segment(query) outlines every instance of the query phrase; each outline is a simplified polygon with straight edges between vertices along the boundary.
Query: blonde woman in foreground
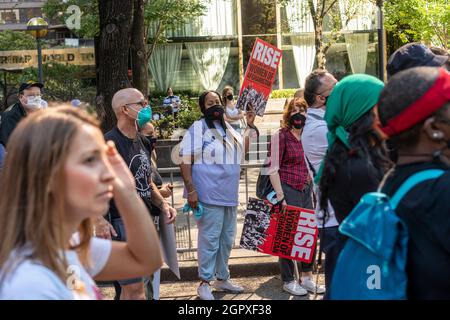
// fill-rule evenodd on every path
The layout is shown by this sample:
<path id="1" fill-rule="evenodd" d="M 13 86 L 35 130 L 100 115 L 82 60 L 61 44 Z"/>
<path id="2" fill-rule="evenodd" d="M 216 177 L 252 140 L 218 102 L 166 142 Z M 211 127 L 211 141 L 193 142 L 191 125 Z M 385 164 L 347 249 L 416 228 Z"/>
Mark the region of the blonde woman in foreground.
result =
<path id="1" fill-rule="evenodd" d="M 157 234 L 145 205 L 135 190 L 134 180 L 112 142 L 106 144 L 97 121 L 83 111 L 73 108 L 53 108 L 34 113 L 21 122 L 13 133 L 8 144 L 8 151 L 0 179 L 0 299 L 100 299 L 101 295 L 93 279 L 102 281 L 123 279 L 151 274 L 163 265 Z M 116 242 L 93 237 L 92 220 L 105 214 L 113 197 L 123 218 L 128 235 L 128 242 Z"/>

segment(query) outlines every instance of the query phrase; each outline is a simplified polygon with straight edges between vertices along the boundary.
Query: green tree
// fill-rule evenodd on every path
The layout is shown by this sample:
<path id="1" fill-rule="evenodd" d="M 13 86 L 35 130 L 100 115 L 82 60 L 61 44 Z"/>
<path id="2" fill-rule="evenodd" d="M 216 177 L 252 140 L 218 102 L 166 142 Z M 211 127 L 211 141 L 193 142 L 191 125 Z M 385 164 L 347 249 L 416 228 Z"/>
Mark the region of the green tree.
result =
<path id="1" fill-rule="evenodd" d="M 47 63 L 43 65 L 43 71 L 45 87 L 45 99 L 48 100 L 69 101 L 76 98 L 81 98 L 83 91 L 82 81 L 80 79 L 84 69 L 84 67 L 73 65 L 67 65 L 56 63 Z M 37 79 L 37 68 L 25 68 L 19 78 L 19 82 L 25 82 L 31 79 Z"/>
<path id="2" fill-rule="evenodd" d="M 414 41 L 422 41 L 428 44 L 433 44 L 444 48 L 448 50 L 450 47 L 450 0 L 397 0 L 395 1 L 385 1 L 385 22 L 386 30 L 390 32 L 403 43 Z"/>
<path id="3" fill-rule="evenodd" d="M 242 12 L 243 19 L 242 20 L 242 30 L 244 35 L 253 35 L 250 37 L 247 36 L 243 38 L 243 46 L 244 66 L 246 66 L 250 58 L 251 53 L 256 37 L 257 37 L 275 46 L 277 45 L 277 39 L 276 35 L 277 31 L 276 20 L 276 2 L 272 0 L 249 0 L 243 1 L 241 0 Z M 284 31 L 288 31 L 287 26 L 284 24 Z"/>
<path id="4" fill-rule="evenodd" d="M 36 42 L 35 38 L 31 35 L 25 32 L 17 31 L 11 31 L 8 30 L 0 32 L 0 51 L 17 50 L 36 50 Z"/>
<path id="5" fill-rule="evenodd" d="M 111 3 L 115 0 L 105 1 L 70 0 L 63 2 L 56 0 L 48 0 L 43 9 L 48 19 L 56 19 L 63 23 L 69 18 L 72 13 L 66 10 L 72 5 L 77 5 L 81 10 L 81 29 L 73 30 L 78 36 L 86 38 L 96 38 L 96 63 L 98 71 L 97 84 L 99 88 L 97 100 L 97 107 L 100 115 L 104 117 L 103 129 L 107 129 L 114 124 L 115 118 L 110 109 L 111 94 L 119 89 L 129 85 L 127 76 L 128 64 L 123 58 L 125 54 L 128 60 L 128 51 L 126 47 L 130 50 L 134 86 L 146 94 L 148 83 L 148 61 L 157 43 L 168 41 L 165 31 L 174 29 L 187 23 L 193 18 L 203 14 L 206 9 L 205 3 L 210 0 L 129 0 L 124 3 Z M 108 35 L 114 34 L 115 45 L 108 46 L 117 50 L 105 50 L 109 42 Z M 115 85 L 104 83 L 108 79 L 117 82 Z M 113 59 L 109 56 L 115 54 L 120 59 Z M 115 30 L 119 30 L 121 34 L 116 34 Z M 155 30 L 151 35 L 148 30 Z M 103 24 L 99 22 L 103 16 Z M 130 9 L 132 13 L 128 16 Z M 123 45 L 127 42 L 128 46 Z M 120 60 L 120 64 L 116 63 Z"/>
<path id="6" fill-rule="evenodd" d="M 166 42 L 167 39 L 165 31 L 175 29 L 187 23 L 194 18 L 203 15 L 206 9 L 205 4 L 211 0 L 142 0 L 144 7 L 144 22 L 145 28 L 148 32 L 150 26 L 154 26 L 154 34 L 145 33 L 144 35 L 148 43 L 154 47 L 154 43 Z M 95 38 L 99 33 L 99 23 L 98 0 L 68 0 L 64 1 L 58 0 L 48 0 L 42 9 L 48 19 L 55 19 L 64 24 L 72 13 L 66 10 L 72 5 L 78 6 L 81 10 L 81 28 L 78 30 L 71 30 L 78 36 L 82 38 Z M 148 54 L 150 57 L 152 49 L 150 49 Z"/>
<path id="7" fill-rule="evenodd" d="M 175 30 L 189 22 L 195 18 L 204 15 L 207 8 L 205 4 L 209 3 L 211 0 L 185 0 L 181 1 L 177 0 L 147 0 L 145 7 L 145 20 L 146 30 L 154 30 L 154 31 L 145 35 L 147 41 L 151 46 L 148 51 L 147 56 L 149 59 L 157 43 L 163 43 L 168 41 L 166 31 Z"/>
<path id="8" fill-rule="evenodd" d="M 307 1 L 309 12 L 311 15 L 314 27 L 314 35 L 316 54 L 316 62 L 318 68 L 323 69 L 326 67 L 326 54 L 332 44 L 337 42 L 342 37 L 342 31 L 355 16 L 361 8 L 364 8 L 368 2 L 374 2 L 374 0 L 346 0 L 345 12 L 341 12 L 338 0 L 303 0 Z M 277 0 L 281 5 L 285 5 L 294 0 Z M 329 34 L 325 37 L 325 25 L 329 30 Z M 345 16 L 345 21 L 341 18 Z"/>
<path id="9" fill-rule="evenodd" d="M 72 5 L 78 6 L 81 10 L 80 29 L 73 29 L 71 31 L 81 38 L 85 38 L 92 39 L 99 35 L 99 23 L 98 4 L 98 0 L 68 0 L 64 1 L 58 0 L 47 0 L 42 10 L 46 17 L 51 20 L 56 20 L 65 25 L 67 19 L 71 16 L 72 12 L 67 12 L 67 9 Z"/>

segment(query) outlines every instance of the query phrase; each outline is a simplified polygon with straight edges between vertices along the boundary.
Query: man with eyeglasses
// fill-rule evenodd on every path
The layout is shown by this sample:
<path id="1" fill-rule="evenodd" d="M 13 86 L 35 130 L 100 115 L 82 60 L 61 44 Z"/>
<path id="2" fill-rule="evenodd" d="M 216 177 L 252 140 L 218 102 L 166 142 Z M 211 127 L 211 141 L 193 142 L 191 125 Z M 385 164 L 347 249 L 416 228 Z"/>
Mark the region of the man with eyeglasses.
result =
<path id="1" fill-rule="evenodd" d="M 305 80 L 304 97 L 308 105 L 306 121 L 302 134 L 302 143 L 309 166 L 314 176 L 318 171 L 328 148 L 328 142 L 327 137 L 328 129 L 324 118 L 327 100 L 337 82 L 336 78 L 332 74 L 325 70 L 318 69 L 313 71 Z M 316 201 L 316 215 L 318 219 L 318 225 L 320 232 L 320 244 L 321 248 L 327 257 L 325 261 L 325 276 L 326 290 L 330 282 L 331 278 L 326 269 L 332 270 L 331 266 L 327 269 L 327 265 L 334 260 L 332 248 L 338 233 L 338 223 L 335 217 L 333 208 L 329 205 L 327 209 L 327 217 L 324 219 L 324 212 L 319 205 L 319 201 Z M 319 199 L 318 192 L 318 185 L 315 186 L 316 199 Z M 328 298 L 326 292 L 324 299 Z"/>
<path id="2" fill-rule="evenodd" d="M 126 88 L 118 91 L 113 97 L 112 102 L 112 107 L 117 119 L 117 126 L 105 134 L 105 140 L 112 140 L 115 144 L 119 153 L 127 164 L 135 180 L 137 192 L 146 205 L 150 213 L 153 206 L 159 208 L 160 212 L 160 216 L 167 225 L 175 222 L 176 210 L 169 206 L 160 193 L 151 178 L 152 170 L 149 150 L 152 150 L 149 140 L 141 134 L 141 130 L 151 119 L 151 109 L 143 95 L 139 90 L 131 88 Z M 120 214 L 115 205 L 114 201 L 111 201 L 108 217 L 110 224 L 102 218 L 96 221 L 95 231 L 97 237 L 107 238 L 111 239 L 111 235 L 115 240 L 126 241 L 125 229 Z M 121 300 L 138 300 L 145 299 L 144 282 L 144 278 L 137 278 L 117 281 L 121 285 L 116 287 L 116 299 L 120 297 Z M 159 216 L 154 218 L 157 229 L 159 224 Z"/>
<path id="3" fill-rule="evenodd" d="M 1 116 L 0 129 L 0 143 L 6 147 L 9 138 L 11 134 L 16 127 L 18 123 L 30 113 L 40 109 L 46 106 L 45 101 L 41 99 L 43 84 L 33 81 L 29 81 L 20 85 L 18 95 L 19 101 L 7 109 Z"/>

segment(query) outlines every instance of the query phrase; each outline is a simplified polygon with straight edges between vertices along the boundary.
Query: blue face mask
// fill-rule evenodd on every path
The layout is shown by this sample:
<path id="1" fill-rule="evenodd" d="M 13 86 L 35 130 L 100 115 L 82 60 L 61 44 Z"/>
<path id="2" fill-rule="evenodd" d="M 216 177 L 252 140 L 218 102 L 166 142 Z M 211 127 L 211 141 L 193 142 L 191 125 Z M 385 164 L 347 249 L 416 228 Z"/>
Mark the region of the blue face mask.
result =
<path id="1" fill-rule="evenodd" d="M 138 112 L 137 123 L 140 129 L 141 128 L 144 126 L 144 125 L 152 120 L 152 110 L 150 106 L 151 105 L 148 105 L 144 107 Z"/>

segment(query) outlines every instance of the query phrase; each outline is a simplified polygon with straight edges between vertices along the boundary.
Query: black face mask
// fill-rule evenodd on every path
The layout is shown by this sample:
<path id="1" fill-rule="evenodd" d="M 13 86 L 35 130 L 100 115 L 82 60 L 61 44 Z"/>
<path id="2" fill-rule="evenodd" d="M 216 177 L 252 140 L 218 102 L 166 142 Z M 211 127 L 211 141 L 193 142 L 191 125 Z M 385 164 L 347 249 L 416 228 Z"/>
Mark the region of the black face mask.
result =
<path id="1" fill-rule="evenodd" d="M 231 101 L 233 100 L 233 94 L 232 96 L 231 94 L 226 97 L 229 101 Z"/>
<path id="2" fill-rule="evenodd" d="M 152 152 L 155 148 L 155 144 L 156 146 L 157 139 L 156 137 L 144 135 L 145 138 L 149 141 L 151 148 L 150 152 L 151 150 Z"/>
<path id="3" fill-rule="evenodd" d="M 303 128 L 305 124 L 306 118 L 303 114 L 297 113 L 290 117 L 290 123 L 295 129 L 299 129 Z"/>
<path id="4" fill-rule="evenodd" d="M 215 105 L 209 108 L 204 111 L 204 115 L 206 119 L 212 121 L 216 120 L 220 120 L 223 118 L 224 110 L 222 106 L 218 105 Z"/>

